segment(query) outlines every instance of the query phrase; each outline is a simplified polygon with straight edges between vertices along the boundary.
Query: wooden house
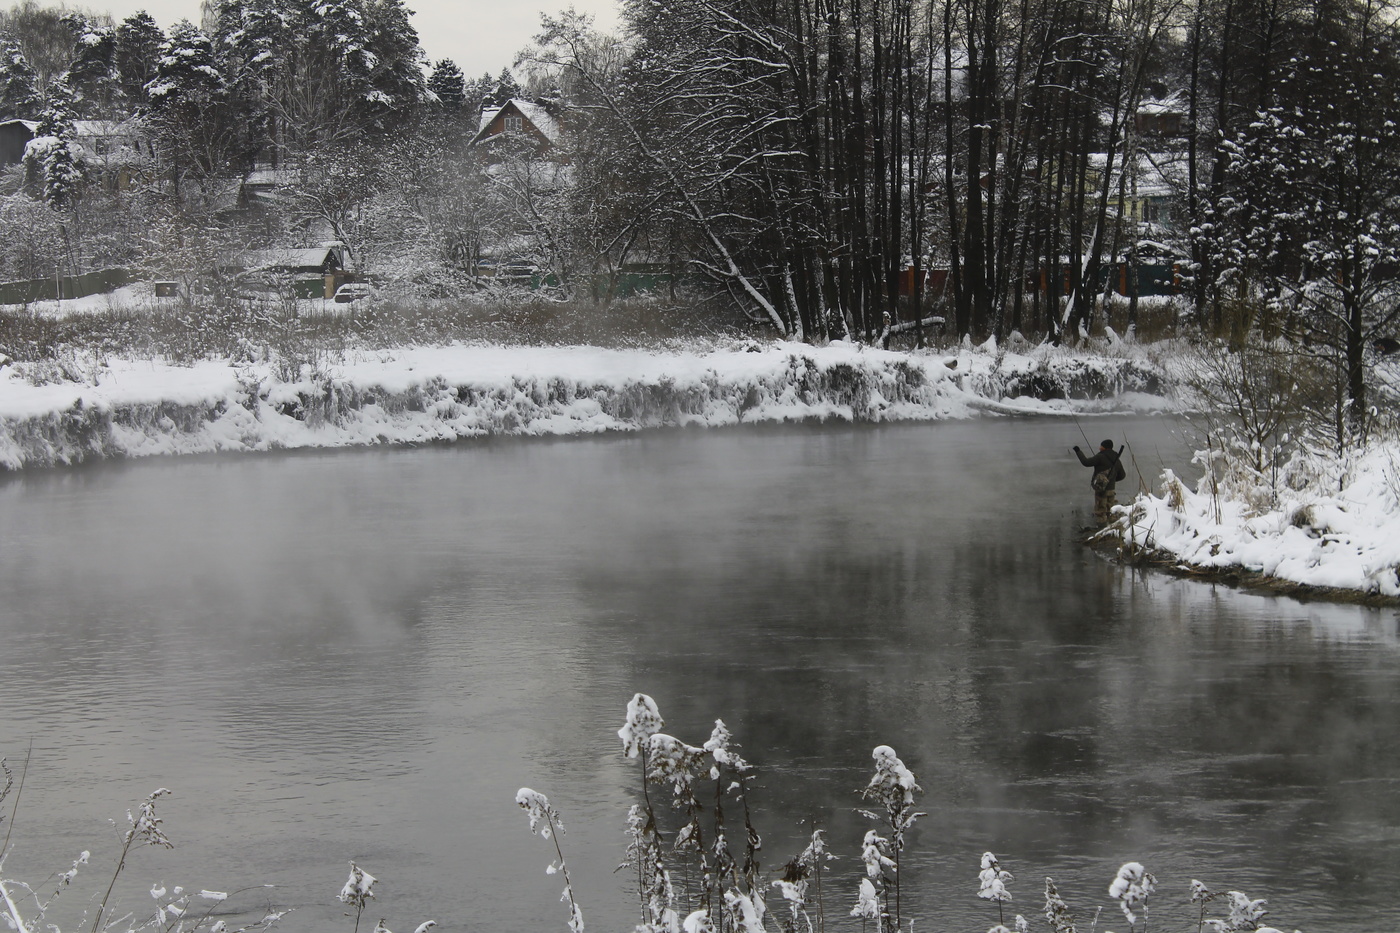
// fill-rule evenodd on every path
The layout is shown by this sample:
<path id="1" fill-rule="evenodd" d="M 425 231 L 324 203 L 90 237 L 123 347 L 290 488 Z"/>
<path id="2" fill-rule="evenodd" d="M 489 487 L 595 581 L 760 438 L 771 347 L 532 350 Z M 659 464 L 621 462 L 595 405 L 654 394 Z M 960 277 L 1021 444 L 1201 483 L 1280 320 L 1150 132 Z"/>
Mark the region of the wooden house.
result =
<path id="1" fill-rule="evenodd" d="M 485 108 L 481 115 L 478 130 L 470 144 L 482 151 L 487 161 L 497 161 L 493 151 L 504 144 L 523 144 L 532 145 L 547 157 L 566 162 L 562 152 L 563 128 L 560 118 L 542 105 L 519 99 L 513 99 L 500 106 Z"/>

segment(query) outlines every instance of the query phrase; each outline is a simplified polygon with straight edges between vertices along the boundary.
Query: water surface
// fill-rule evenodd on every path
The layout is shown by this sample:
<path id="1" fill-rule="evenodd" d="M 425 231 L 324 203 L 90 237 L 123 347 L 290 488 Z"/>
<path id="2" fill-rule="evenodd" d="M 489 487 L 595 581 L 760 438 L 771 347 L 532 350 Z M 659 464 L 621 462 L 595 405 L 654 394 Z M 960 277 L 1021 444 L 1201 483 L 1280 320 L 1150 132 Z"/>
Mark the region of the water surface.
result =
<path id="1" fill-rule="evenodd" d="M 121 890 L 123 912 L 150 911 L 152 884 L 231 890 L 272 882 L 229 901 L 241 918 L 267 905 L 296 908 L 285 928 L 323 933 L 353 928 L 335 899 L 352 858 L 380 879 L 371 913 L 402 933 L 431 917 L 445 930 L 564 930 L 559 877 L 543 873 L 553 855 L 512 802 L 522 784 L 549 794 L 569 829 L 563 843 L 590 930 L 630 930 L 637 917 L 621 862 L 624 810 L 636 797 L 636 764 L 621 758 L 615 734 L 633 692 L 654 695 L 673 734 L 699 745 L 722 717 L 759 771 L 753 798 L 771 870 L 795 854 L 813 827 L 826 828 L 834 854 L 827 916 L 844 917 L 853 900 L 864 819 L 855 813 L 873 745 L 890 743 L 921 779 L 924 810 L 905 861 L 905 913 L 922 929 L 985 931 L 996 912 L 975 897 L 979 854 L 990 848 L 1016 876 L 1012 909 L 1037 919 L 1048 874 L 1087 926 L 1119 864 L 1138 859 L 1159 877 L 1153 927 L 1195 929 L 1185 890 L 1191 878 L 1269 899 L 1275 926 L 1338 933 L 1399 929 L 1400 667 L 1395 612 L 1302 603 L 1117 569 L 1074 543 L 1091 505 L 1086 472 L 1067 451 L 1084 442 L 1072 424 L 1003 420 L 917 426 L 750 429 L 559 441 L 501 441 L 441 448 L 148 461 L 23 475 L 0 483 L 0 752 L 15 766 L 34 745 L 4 874 L 43 888 L 85 848 L 94 860 L 50 917 L 68 931 L 110 878 L 125 811 L 158 785 L 175 791 L 160 808 L 175 849 L 133 854 Z M 1092 436 L 1127 437 L 1144 476 L 1187 459 L 1170 421 L 1090 421 Z"/>

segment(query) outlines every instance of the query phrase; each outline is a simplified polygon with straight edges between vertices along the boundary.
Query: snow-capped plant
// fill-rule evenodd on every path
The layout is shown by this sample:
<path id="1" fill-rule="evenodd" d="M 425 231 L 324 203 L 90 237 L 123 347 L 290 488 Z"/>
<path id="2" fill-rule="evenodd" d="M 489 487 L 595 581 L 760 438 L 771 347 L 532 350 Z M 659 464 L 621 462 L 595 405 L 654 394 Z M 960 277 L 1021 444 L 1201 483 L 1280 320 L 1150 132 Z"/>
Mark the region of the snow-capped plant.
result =
<path id="1" fill-rule="evenodd" d="M 128 810 L 127 817 L 129 827 L 123 835 L 123 846 L 110 882 L 96 909 L 92 929 L 93 933 L 98 933 L 102 916 L 118 878 L 125 866 L 126 858 L 133 845 L 140 846 L 147 845 L 173 849 L 173 845 L 160 828 L 162 822 L 155 814 L 155 800 L 172 793 L 167 788 L 159 788 L 139 804 L 135 816 Z"/>
<path id="2" fill-rule="evenodd" d="M 893 927 L 897 930 L 901 924 L 899 860 L 905 845 L 905 833 L 922 814 L 913 808 L 915 794 L 922 792 L 914 776 L 890 746 L 880 744 L 871 753 L 876 765 L 874 775 L 861 793 L 865 799 L 879 802 L 885 808 L 883 816 L 870 811 L 860 811 L 868 818 L 886 823 L 891 831 L 887 840 L 873 831 L 867 832 L 862 851 L 862 860 L 865 864 L 868 878 L 881 884 L 879 891 L 884 900 L 884 908 Z"/>
<path id="3" fill-rule="evenodd" d="M 701 881 L 701 901 L 703 907 L 713 903 L 713 897 L 724 884 L 724 879 L 716 877 L 705 840 L 702 819 L 703 809 L 695 793 L 695 781 L 710 774 L 714 769 L 707 760 L 708 756 L 705 749 L 689 745 L 672 736 L 659 732 L 651 735 L 648 741 L 648 778 L 656 783 L 670 786 L 673 795 L 672 807 L 684 815 L 684 822 L 677 831 L 672 847 L 674 851 L 687 853 L 696 861 L 696 871 Z"/>
<path id="4" fill-rule="evenodd" d="M 724 893 L 726 918 L 729 922 L 729 928 L 744 933 L 767 933 L 764 924 L 765 906 L 761 897 L 756 894 L 749 896 L 732 889 Z"/>
<path id="5" fill-rule="evenodd" d="M 999 923 L 1004 923 L 1003 904 L 1013 899 L 1007 888 L 1007 884 L 1013 880 L 1012 874 L 1002 869 L 998 860 L 991 851 L 983 853 L 981 860 L 981 870 L 979 874 L 979 886 L 978 897 L 995 902 L 998 908 Z"/>
<path id="6" fill-rule="evenodd" d="M 1213 892 L 1202 882 L 1193 878 L 1190 884 L 1190 902 L 1199 905 L 1198 932 L 1204 929 L 1206 922 L 1205 913 L 1207 904 L 1220 896 L 1219 892 Z"/>
<path id="7" fill-rule="evenodd" d="M 647 740 L 665 726 L 654 699 L 638 692 L 628 704 L 625 724 L 617 731 L 627 758 L 635 758 L 645 753 Z"/>
<path id="8" fill-rule="evenodd" d="M 649 779 L 657 783 L 670 785 L 677 805 L 687 808 L 695 806 L 694 781 L 710 773 L 712 769 L 706 766 L 706 749 L 689 745 L 672 736 L 659 732 L 651 735 L 648 740 Z"/>
<path id="9" fill-rule="evenodd" d="M 805 920 L 805 929 L 810 932 L 813 928 L 810 917 L 806 914 L 805 909 L 807 902 L 807 884 L 805 880 L 791 881 L 784 879 L 775 879 L 772 883 L 772 887 L 778 889 L 789 909 L 788 929 L 794 933 L 802 929 L 801 921 Z"/>
<path id="10" fill-rule="evenodd" d="M 827 849 L 823 830 L 817 830 L 812 833 L 809 843 L 799 855 L 784 866 L 783 877 L 772 884 L 781 890 L 791 909 L 790 928 L 794 933 L 798 930 L 798 918 L 803 919 L 809 933 L 814 930 L 820 931 L 825 929 L 822 890 L 824 863 L 836 859 Z M 816 911 L 815 928 L 808 908 L 813 905 Z"/>
<path id="11" fill-rule="evenodd" d="M 1072 914 L 1067 904 L 1060 895 L 1052 879 L 1048 877 L 1045 880 L 1045 897 L 1044 914 L 1054 933 L 1077 933 Z"/>
<path id="12" fill-rule="evenodd" d="M 799 855 L 785 865 L 782 878 L 773 881 L 772 886 L 779 889 L 788 904 L 790 912 L 788 928 L 792 933 L 797 933 L 805 926 L 807 933 L 824 929 L 824 918 L 821 911 L 821 879 L 823 863 L 834 858 L 826 849 L 823 831 L 813 831 L 810 842 Z M 815 903 L 817 911 L 817 920 L 815 927 L 807 908 Z"/>
<path id="13" fill-rule="evenodd" d="M 720 881 L 751 890 L 757 885 L 758 851 L 761 847 L 761 839 L 753 824 L 747 796 L 747 776 L 753 767 L 736 752 L 732 736 L 722 720 L 716 720 L 711 737 L 703 746 L 713 759 L 709 774 L 715 783 L 712 807 L 715 840 L 712 846 L 715 861 L 714 874 Z M 742 865 L 737 863 L 729 843 L 725 819 L 725 794 L 733 794 L 742 808 L 745 833 L 744 859 Z M 813 836 L 815 845 L 821 833 L 817 833 Z"/>
<path id="14" fill-rule="evenodd" d="M 373 886 L 377 879 L 359 867 L 355 862 L 351 861 L 349 876 L 337 899 L 355 909 L 355 930 L 357 931 L 363 911 L 369 900 L 374 897 Z"/>
<path id="15" fill-rule="evenodd" d="M 1200 904 L 1199 930 L 1209 930 L 1213 933 L 1254 933 L 1272 929 L 1260 926 L 1260 922 L 1267 913 L 1266 907 L 1267 901 L 1263 899 L 1252 899 L 1240 891 L 1212 892 L 1200 881 L 1192 880 L 1191 885 L 1191 902 Z M 1205 904 L 1222 897 L 1228 898 L 1230 909 L 1226 919 L 1205 918 Z"/>
<path id="16" fill-rule="evenodd" d="M 1109 895 L 1119 901 L 1121 908 L 1131 927 L 1135 927 L 1137 923 L 1136 911 L 1142 910 L 1145 924 L 1147 913 L 1146 900 L 1155 888 L 1156 879 L 1152 874 L 1147 872 L 1142 864 L 1137 862 L 1129 862 L 1122 865 L 1108 890 Z"/>
<path id="17" fill-rule="evenodd" d="M 883 915 L 883 911 L 879 895 L 875 886 L 869 878 L 863 878 L 859 885 L 856 904 L 850 911 L 850 916 L 862 919 L 862 930 L 866 929 L 867 923 L 872 920 L 879 921 Z"/>
<path id="18" fill-rule="evenodd" d="M 1251 899 L 1240 891 L 1230 891 L 1228 895 L 1230 899 L 1230 908 L 1229 920 L 1232 930 L 1257 930 L 1259 921 L 1267 914 L 1266 905 L 1267 901 L 1263 899 Z"/>
<path id="19" fill-rule="evenodd" d="M 568 924 L 571 933 L 584 933 L 584 922 L 572 886 L 567 866 L 558 837 L 565 830 L 556 810 L 552 807 L 544 794 L 522 787 L 516 792 L 516 802 L 528 814 L 531 833 L 538 832 L 542 837 L 553 842 L 558 860 L 551 864 L 547 870 L 549 874 L 562 873 L 565 882 L 561 900 L 569 905 L 570 913 Z"/>
<path id="20" fill-rule="evenodd" d="M 632 841 L 628 847 L 626 864 L 636 870 L 643 922 L 638 929 L 671 930 L 677 915 L 674 888 L 663 858 L 661 831 L 649 792 L 649 783 L 652 778 L 651 758 L 651 740 L 665 725 L 654 699 L 638 692 L 628 703 L 624 724 L 617 732 L 625 757 L 641 759 L 643 802 L 629 809 L 628 826 Z"/>
<path id="21" fill-rule="evenodd" d="M 628 811 L 629 844 L 624 865 L 636 872 L 641 910 L 641 930 L 675 933 L 700 910 L 715 930 L 727 930 L 745 921 L 746 903 L 763 918 L 763 884 L 758 875 L 758 854 L 762 841 L 752 822 L 745 788 L 752 766 L 739 755 L 731 734 L 721 719 L 716 721 L 710 738 L 700 747 L 660 731 L 664 723 L 655 701 L 643 694 L 636 694 L 628 704 L 626 721 L 618 733 L 625 755 L 643 761 L 642 801 Z M 745 837 L 744 856 L 740 862 L 730 844 L 725 811 L 730 797 L 742 805 Z M 652 783 L 670 789 L 671 810 L 680 817 L 669 844 L 663 844 L 662 816 L 650 791 Z M 702 787 L 705 781 L 714 781 L 712 790 Z M 701 799 L 710 794 L 708 806 Z"/>
<path id="22" fill-rule="evenodd" d="M 682 923 L 682 930 L 686 933 L 717 933 L 716 928 L 709 918 L 707 911 L 697 910 L 689 914 Z"/>
<path id="23" fill-rule="evenodd" d="M 875 887 L 868 878 L 861 878 L 860 890 L 855 895 L 855 905 L 851 910 L 851 916 L 858 916 L 861 920 L 861 930 L 869 930 L 869 921 L 874 920 L 883 926 L 883 918 L 885 911 Z"/>

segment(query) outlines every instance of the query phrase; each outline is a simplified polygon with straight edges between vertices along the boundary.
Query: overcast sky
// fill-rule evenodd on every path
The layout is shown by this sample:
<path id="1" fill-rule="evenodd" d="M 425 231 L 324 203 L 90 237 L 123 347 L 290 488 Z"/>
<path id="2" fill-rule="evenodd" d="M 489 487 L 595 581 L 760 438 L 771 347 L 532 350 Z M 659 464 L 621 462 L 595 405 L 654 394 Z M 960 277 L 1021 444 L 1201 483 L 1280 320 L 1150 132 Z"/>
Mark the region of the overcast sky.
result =
<path id="1" fill-rule="evenodd" d="M 417 14 L 412 19 L 424 50 L 432 61 L 452 58 L 469 78 L 487 72 L 496 75 L 503 68 L 512 64 L 517 53 L 528 44 L 538 31 L 540 14 L 545 12 L 553 14 L 571 5 L 577 10 L 593 15 L 596 27 L 606 30 L 615 29 L 618 18 L 617 0 L 532 0 L 406 0 L 406 6 Z M 143 8 L 166 30 L 183 18 L 199 24 L 201 0 L 69 0 L 65 6 L 109 12 L 117 23 Z"/>

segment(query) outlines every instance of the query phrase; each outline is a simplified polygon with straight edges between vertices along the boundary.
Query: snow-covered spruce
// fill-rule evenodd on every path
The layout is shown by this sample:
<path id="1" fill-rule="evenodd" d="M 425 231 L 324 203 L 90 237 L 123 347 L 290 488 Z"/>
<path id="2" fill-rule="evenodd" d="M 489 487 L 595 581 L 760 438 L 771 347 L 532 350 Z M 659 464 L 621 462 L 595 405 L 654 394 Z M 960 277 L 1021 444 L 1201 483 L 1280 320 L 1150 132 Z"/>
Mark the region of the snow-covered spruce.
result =
<path id="1" fill-rule="evenodd" d="M 11 469 L 150 455 L 440 442 L 481 436 L 586 434 L 660 427 L 819 420 L 870 422 L 964 418 L 982 412 L 1069 412 L 1066 399 L 1114 399 L 1115 407 L 1155 411 L 1171 405 L 1157 393 L 1165 382 L 1160 370 L 1140 355 L 1091 358 L 1047 347 L 1007 353 L 991 344 L 942 353 L 910 354 L 835 344 L 826 347 L 781 343 L 687 352 L 653 352 L 574 348 L 428 347 L 357 353 L 288 382 L 278 378 L 276 364 L 206 361 L 190 366 L 114 359 L 59 367 L 20 363 L 0 369 L 0 466 Z"/>

